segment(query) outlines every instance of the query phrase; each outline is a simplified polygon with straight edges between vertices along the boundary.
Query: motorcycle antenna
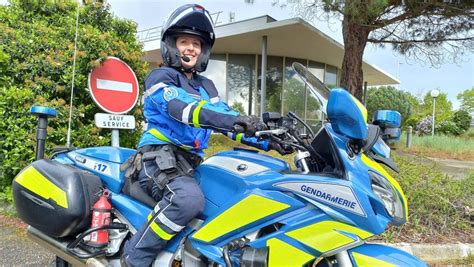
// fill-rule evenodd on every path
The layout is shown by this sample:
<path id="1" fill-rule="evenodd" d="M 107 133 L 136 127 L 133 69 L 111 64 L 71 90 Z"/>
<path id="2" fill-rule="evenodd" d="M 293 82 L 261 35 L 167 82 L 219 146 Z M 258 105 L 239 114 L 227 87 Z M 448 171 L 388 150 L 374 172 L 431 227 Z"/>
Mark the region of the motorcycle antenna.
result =
<path id="1" fill-rule="evenodd" d="M 74 45 L 73 66 L 72 72 L 71 91 L 70 104 L 69 117 L 67 134 L 66 147 L 70 147 L 71 129 L 72 114 L 73 104 L 74 84 L 75 80 L 75 70 L 76 60 L 77 48 L 78 28 L 78 24 L 79 12 L 80 4 L 78 1 L 77 5 L 76 14 L 75 35 Z"/>

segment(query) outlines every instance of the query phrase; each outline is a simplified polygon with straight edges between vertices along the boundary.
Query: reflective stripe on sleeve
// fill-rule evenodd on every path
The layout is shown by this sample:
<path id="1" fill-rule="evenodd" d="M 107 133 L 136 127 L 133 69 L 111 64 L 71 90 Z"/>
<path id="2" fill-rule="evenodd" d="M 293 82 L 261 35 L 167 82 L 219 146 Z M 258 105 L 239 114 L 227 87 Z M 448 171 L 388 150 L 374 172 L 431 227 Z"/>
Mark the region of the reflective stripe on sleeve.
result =
<path id="1" fill-rule="evenodd" d="M 194 109 L 193 116 L 193 123 L 194 127 L 198 128 L 202 128 L 200 127 L 199 118 L 199 114 L 201 109 L 203 105 L 207 103 L 207 102 L 203 100 L 199 102 L 198 106 Z"/>
<path id="2" fill-rule="evenodd" d="M 182 114 L 182 122 L 187 123 L 189 123 L 189 118 L 191 111 L 191 110 L 193 106 L 196 102 L 195 100 L 194 102 L 193 102 L 189 104 L 183 109 Z"/>
<path id="3" fill-rule="evenodd" d="M 167 84 L 163 83 L 160 82 L 160 83 L 154 85 L 144 92 L 144 98 L 145 98 L 151 95 L 158 90 L 164 88 L 168 86 Z"/>
<path id="4" fill-rule="evenodd" d="M 243 134 L 241 133 L 240 133 L 236 135 L 236 141 L 241 143 L 242 141 Z"/>

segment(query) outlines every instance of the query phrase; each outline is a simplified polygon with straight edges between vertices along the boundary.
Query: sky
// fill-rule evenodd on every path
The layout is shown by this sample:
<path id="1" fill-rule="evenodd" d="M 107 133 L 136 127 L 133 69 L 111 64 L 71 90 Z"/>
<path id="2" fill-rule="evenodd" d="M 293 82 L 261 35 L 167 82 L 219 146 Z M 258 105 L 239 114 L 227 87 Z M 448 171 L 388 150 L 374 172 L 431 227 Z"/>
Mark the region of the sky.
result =
<path id="1" fill-rule="evenodd" d="M 448 95 L 448 99 L 453 103 L 454 110 L 458 108 L 460 104 L 456 97 L 460 93 L 474 86 L 474 53 L 469 53 L 461 64 L 445 64 L 438 68 L 434 68 L 428 65 L 408 63 L 404 56 L 398 55 L 388 48 L 383 49 L 368 45 L 365 50 L 364 58 L 368 63 L 376 65 L 400 80 L 401 84 L 397 88 L 409 91 L 416 96 L 421 96 L 434 89 L 438 89 Z M 176 0 L 172 1 L 140 0 L 108 0 L 112 11 L 116 16 L 133 20 L 138 23 L 138 30 L 144 30 L 154 27 L 161 26 L 171 12 L 180 5 L 190 3 L 189 1 Z M 247 19 L 264 15 L 268 15 L 278 20 L 286 19 L 298 16 L 290 9 L 272 5 L 272 0 L 254 0 L 254 4 L 249 4 L 244 0 L 204 0 L 194 2 L 202 5 L 212 13 L 222 11 L 217 22 L 223 25 L 229 21 L 229 12 L 235 12 L 235 21 Z M 313 25 L 342 44 L 342 29 L 340 25 L 330 25 L 325 21 L 308 21 Z"/>
<path id="2" fill-rule="evenodd" d="M 375 65 L 399 79 L 402 83 L 397 87 L 410 92 L 416 96 L 421 96 L 436 88 L 447 95 L 456 110 L 460 104 L 456 97 L 460 93 L 474 86 L 474 53 L 468 53 L 462 62 L 457 64 L 449 63 L 444 64 L 438 69 L 426 64 L 407 62 L 404 56 L 396 54 L 389 48 L 376 48 L 370 44 L 365 48 L 364 61 Z M 168 15 L 175 9 L 181 5 L 190 3 L 190 1 L 176 0 L 107 0 L 111 7 L 111 11 L 118 17 L 130 19 L 137 23 L 139 31 L 155 27 L 162 26 Z M 201 4 L 212 13 L 221 11 L 216 24 L 224 24 L 229 22 L 229 13 L 234 11 L 236 21 L 267 15 L 279 20 L 291 18 L 298 16 L 291 9 L 272 5 L 273 0 L 253 0 L 254 4 L 245 3 L 252 0 L 194 0 L 194 3 Z M 308 21 L 323 32 L 342 44 L 342 27 L 338 24 L 329 24 L 325 21 L 316 21 Z M 5 4 L 6 0 L 0 0 L 0 4 Z"/>

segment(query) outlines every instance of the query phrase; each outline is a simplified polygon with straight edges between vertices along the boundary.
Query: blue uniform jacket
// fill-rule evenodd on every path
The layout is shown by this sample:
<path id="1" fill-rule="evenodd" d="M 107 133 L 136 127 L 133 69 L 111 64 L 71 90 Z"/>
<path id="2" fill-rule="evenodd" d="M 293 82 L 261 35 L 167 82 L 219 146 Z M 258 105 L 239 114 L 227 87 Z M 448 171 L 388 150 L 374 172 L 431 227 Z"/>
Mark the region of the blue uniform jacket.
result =
<path id="1" fill-rule="evenodd" d="M 203 149 L 208 148 L 208 141 L 213 130 L 223 133 L 235 140 L 268 151 L 268 141 L 259 141 L 252 137 L 246 137 L 242 134 L 230 133 L 239 113 L 234 111 L 225 103 L 220 100 L 217 90 L 212 81 L 198 74 L 194 74 L 191 80 L 182 73 L 175 69 L 167 67 L 162 67 L 152 71 L 145 79 L 144 106 L 144 115 L 148 125 L 147 129 L 142 136 L 139 143 L 139 147 L 147 145 L 171 143 L 203 157 Z"/>

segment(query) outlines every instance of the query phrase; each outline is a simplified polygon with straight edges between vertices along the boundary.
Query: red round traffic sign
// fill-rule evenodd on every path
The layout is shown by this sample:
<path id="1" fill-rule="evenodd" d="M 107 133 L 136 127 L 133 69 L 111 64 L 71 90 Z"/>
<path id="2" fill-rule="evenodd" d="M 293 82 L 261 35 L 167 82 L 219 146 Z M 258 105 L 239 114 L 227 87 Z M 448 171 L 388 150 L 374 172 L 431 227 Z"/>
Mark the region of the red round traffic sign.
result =
<path id="1" fill-rule="evenodd" d="M 126 113 L 132 109 L 138 100 L 138 82 L 134 72 L 126 63 L 119 59 L 114 57 L 108 57 L 100 66 L 93 69 L 88 78 L 88 86 L 94 101 L 100 108 L 107 112 L 115 114 L 121 114 Z"/>

